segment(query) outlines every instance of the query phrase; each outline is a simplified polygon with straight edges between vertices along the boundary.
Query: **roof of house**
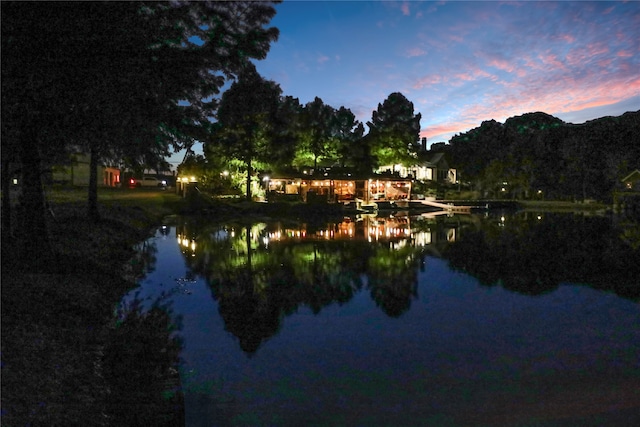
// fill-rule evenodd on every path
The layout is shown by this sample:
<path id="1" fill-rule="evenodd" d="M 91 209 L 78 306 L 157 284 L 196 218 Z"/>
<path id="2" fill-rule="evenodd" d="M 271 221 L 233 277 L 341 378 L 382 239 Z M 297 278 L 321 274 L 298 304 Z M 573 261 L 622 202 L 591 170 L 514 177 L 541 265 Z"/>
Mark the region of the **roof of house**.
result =
<path id="1" fill-rule="evenodd" d="M 445 153 L 436 153 L 429 161 L 429 163 L 435 166 L 439 166 L 440 163 L 444 162 L 445 169 L 446 168 L 448 168 L 448 163 L 445 156 Z"/>

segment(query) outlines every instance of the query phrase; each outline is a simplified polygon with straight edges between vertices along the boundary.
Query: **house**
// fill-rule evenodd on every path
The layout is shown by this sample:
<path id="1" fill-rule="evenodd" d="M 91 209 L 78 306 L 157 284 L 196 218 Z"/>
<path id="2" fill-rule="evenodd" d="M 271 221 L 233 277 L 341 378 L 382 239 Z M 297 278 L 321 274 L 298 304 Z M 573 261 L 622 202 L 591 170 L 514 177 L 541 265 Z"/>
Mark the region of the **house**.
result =
<path id="1" fill-rule="evenodd" d="M 53 167 L 51 175 L 52 182 L 55 183 L 79 186 L 88 186 L 90 173 L 90 155 L 83 153 L 76 153 L 71 156 L 71 163 L 68 165 Z M 98 166 L 97 174 L 99 186 L 112 187 L 119 186 L 121 182 L 121 173 L 119 168 L 108 166 L 102 164 Z"/>
<path id="2" fill-rule="evenodd" d="M 318 201 L 324 201 L 332 203 L 348 203 L 352 201 L 359 201 L 366 203 L 381 201 L 394 201 L 409 200 L 411 195 L 411 179 L 401 178 L 388 175 L 372 175 L 368 177 L 336 176 L 324 175 L 320 176 L 306 175 L 296 176 L 290 174 L 265 177 L 266 188 L 269 199 L 293 198 L 307 202 Z"/>
<path id="3" fill-rule="evenodd" d="M 399 177 L 406 178 L 410 177 L 422 181 L 429 181 L 457 183 L 457 173 L 456 169 L 451 168 L 444 153 L 437 153 L 432 156 L 430 160 L 421 164 L 416 164 L 411 166 L 395 165 L 386 165 L 381 167 L 376 171 L 379 173 L 397 173 Z"/>

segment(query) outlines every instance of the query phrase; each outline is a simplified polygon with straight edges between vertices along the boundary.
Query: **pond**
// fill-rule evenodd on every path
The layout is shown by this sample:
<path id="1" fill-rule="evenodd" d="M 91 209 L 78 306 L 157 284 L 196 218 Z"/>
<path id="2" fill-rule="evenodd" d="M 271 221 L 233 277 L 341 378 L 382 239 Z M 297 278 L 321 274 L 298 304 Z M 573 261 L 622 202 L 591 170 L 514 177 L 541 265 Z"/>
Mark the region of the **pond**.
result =
<path id="1" fill-rule="evenodd" d="M 218 223 L 188 218 L 172 218 L 142 246 L 149 270 L 137 289 L 126 297 L 165 301 L 180 324 L 183 343 L 181 377 L 185 398 L 186 426 L 270 425 L 275 426 L 554 425 L 626 425 L 640 416 L 640 274 L 637 229 L 628 230 L 609 217 L 525 212 L 493 212 L 480 215 L 354 216 L 328 222 L 279 221 Z"/>

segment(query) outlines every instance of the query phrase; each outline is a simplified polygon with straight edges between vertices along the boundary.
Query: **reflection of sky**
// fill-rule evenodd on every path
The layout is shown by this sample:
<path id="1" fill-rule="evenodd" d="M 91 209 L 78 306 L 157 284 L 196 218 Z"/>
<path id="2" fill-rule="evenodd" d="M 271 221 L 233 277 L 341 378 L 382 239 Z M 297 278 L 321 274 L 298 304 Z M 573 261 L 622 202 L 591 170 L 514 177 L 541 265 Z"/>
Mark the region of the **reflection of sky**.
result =
<path id="1" fill-rule="evenodd" d="M 424 272 L 419 273 L 417 298 L 412 301 L 410 309 L 397 319 L 386 316 L 372 300 L 366 286 L 344 305 L 332 304 L 323 308 L 317 316 L 304 306 L 283 319 L 279 333 L 265 341 L 253 356 L 248 357 L 240 349 L 237 338 L 228 333 L 218 311 L 218 305 L 203 279 L 180 282 L 188 273 L 173 229 L 168 236 L 156 235 L 157 267 L 141 284 L 141 295 L 145 297 L 176 289 L 171 298 L 173 313 L 183 317 L 184 359 L 183 385 L 187 388 L 187 426 L 220 425 L 234 417 L 255 424 L 260 421 L 271 421 L 275 424 L 305 425 L 305 420 L 337 422 L 333 415 L 340 414 L 345 425 L 373 425 L 366 420 L 391 425 L 435 414 L 451 417 L 489 410 L 486 405 L 521 405 L 519 399 L 545 403 L 545 397 L 564 392 L 561 385 L 551 380 L 561 374 L 588 377 L 604 390 L 617 374 L 640 375 L 640 317 L 637 304 L 590 288 L 565 285 L 549 294 L 533 297 L 510 292 L 500 287 L 481 287 L 473 277 L 449 270 L 446 261 L 428 256 Z M 529 376 L 526 387 L 517 380 Z"/>

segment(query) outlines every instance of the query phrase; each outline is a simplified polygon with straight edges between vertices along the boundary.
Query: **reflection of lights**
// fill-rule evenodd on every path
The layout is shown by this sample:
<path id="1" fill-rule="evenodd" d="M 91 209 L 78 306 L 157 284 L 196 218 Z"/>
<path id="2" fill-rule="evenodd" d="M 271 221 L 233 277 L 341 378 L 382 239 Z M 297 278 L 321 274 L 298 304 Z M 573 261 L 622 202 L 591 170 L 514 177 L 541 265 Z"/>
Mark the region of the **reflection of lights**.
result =
<path id="1" fill-rule="evenodd" d="M 189 239 L 179 234 L 177 237 L 177 241 L 179 245 L 185 248 L 191 249 L 192 253 L 193 252 L 192 256 L 196 256 L 195 255 L 196 244 L 195 239 Z"/>
<path id="2" fill-rule="evenodd" d="M 421 231 L 422 232 L 418 232 L 414 233 L 414 242 L 415 246 L 424 246 L 428 245 L 432 243 L 432 234 L 431 232 L 427 232 Z"/>

